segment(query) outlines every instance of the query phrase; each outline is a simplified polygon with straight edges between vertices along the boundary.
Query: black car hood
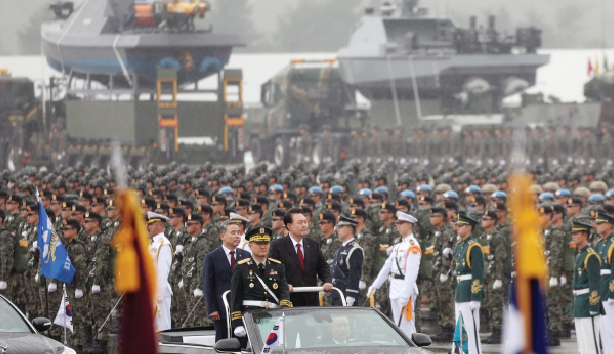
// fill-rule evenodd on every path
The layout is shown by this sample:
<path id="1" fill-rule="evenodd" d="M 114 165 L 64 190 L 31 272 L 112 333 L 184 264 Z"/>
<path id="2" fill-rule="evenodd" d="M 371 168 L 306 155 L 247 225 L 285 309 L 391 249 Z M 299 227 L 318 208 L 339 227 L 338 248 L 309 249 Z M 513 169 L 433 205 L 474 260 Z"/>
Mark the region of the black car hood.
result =
<path id="1" fill-rule="evenodd" d="M 2 353 L 2 349 L 6 346 L 6 354 L 16 354 L 37 353 L 44 354 L 58 354 L 63 351 L 64 345 L 54 340 L 47 338 L 40 334 L 24 333 L 0 333 L 0 353 Z"/>

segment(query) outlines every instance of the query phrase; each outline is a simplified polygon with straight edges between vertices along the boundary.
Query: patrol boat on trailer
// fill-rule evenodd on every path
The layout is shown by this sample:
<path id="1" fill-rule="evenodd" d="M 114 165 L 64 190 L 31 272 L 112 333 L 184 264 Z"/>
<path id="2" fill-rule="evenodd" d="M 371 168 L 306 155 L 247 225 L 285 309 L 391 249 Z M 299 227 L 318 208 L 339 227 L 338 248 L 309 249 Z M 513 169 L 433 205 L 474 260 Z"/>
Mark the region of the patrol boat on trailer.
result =
<path id="1" fill-rule="evenodd" d="M 466 98 L 466 94 L 489 92 L 499 101 L 503 97 L 520 91 L 535 84 L 536 70 L 549 61 L 549 56 L 537 54 L 536 50 L 541 44 L 541 31 L 533 27 L 516 29 L 515 37 L 496 32 L 494 15 L 489 17 L 488 29 L 478 28 L 476 17 L 471 17 L 469 29 L 461 29 L 448 17 L 430 16 L 425 8 L 418 8 L 418 0 L 392 0 L 384 2 L 379 11 L 369 8 L 358 24 L 347 46 L 339 50 L 337 54 L 341 76 L 346 83 L 357 89 L 368 98 L 375 99 L 393 97 L 392 90 L 401 99 L 412 98 L 417 92 L 420 98 L 439 98 L 450 101 Z"/>
<path id="2" fill-rule="evenodd" d="M 76 10 L 71 1 L 59 1 L 49 6 L 56 12 L 56 21 L 43 24 L 41 29 L 44 51 L 48 64 L 53 68 L 70 76 L 97 82 L 112 88 L 141 89 L 154 89 L 156 85 L 156 73 L 159 68 L 171 68 L 176 70 L 179 85 L 190 84 L 221 71 L 229 60 L 233 47 L 245 45 L 237 36 L 196 30 L 194 24 L 194 19 L 205 15 L 210 6 L 204 1 L 197 3 L 185 0 L 168 1 L 108 0 L 84 0 Z"/>

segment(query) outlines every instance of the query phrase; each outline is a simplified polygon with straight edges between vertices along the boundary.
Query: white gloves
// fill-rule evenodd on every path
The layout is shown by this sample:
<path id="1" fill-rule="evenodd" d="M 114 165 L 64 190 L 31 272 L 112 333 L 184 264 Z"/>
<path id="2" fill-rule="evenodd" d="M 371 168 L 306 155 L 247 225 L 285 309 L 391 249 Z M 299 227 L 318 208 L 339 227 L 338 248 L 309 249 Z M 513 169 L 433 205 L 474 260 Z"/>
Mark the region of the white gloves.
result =
<path id="1" fill-rule="evenodd" d="M 491 287 L 495 290 L 498 289 L 502 287 L 502 281 L 500 280 L 495 280 L 493 283 L 493 287 Z"/>
<path id="2" fill-rule="evenodd" d="M 363 281 L 359 281 L 359 290 L 361 290 L 361 291 L 366 289 L 366 283 Z"/>
<path id="3" fill-rule="evenodd" d="M 557 287 L 558 285 L 558 279 L 553 277 L 551 278 L 550 279 L 549 284 L 551 288 L 553 287 Z"/>
<path id="4" fill-rule="evenodd" d="M 195 289 L 193 292 L 194 297 L 202 297 L 203 295 L 203 291 L 199 289 Z"/>
<path id="5" fill-rule="evenodd" d="M 367 293 L 367 297 L 370 297 L 371 294 L 374 294 L 377 289 L 376 290 L 372 284 L 369 288 Z"/>
<path id="6" fill-rule="evenodd" d="M 472 310 L 481 308 L 480 307 L 480 303 L 481 305 L 480 301 L 471 301 L 470 304 L 470 309 Z"/>
<path id="7" fill-rule="evenodd" d="M 409 300 L 409 298 L 401 298 L 399 299 L 400 301 L 402 306 L 404 307 L 408 304 Z"/>
<path id="8" fill-rule="evenodd" d="M 184 246 L 182 245 L 178 245 L 176 246 L 175 255 L 177 255 L 182 254 L 184 249 Z"/>
<path id="9" fill-rule="evenodd" d="M 91 289 L 92 293 L 100 293 L 100 286 L 94 284 Z"/>
<path id="10" fill-rule="evenodd" d="M 57 284 L 53 282 L 50 282 L 48 286 L 48 292 L 55 292 L 57 289 Z"/>
<path id="11" fill-rule="evenodd" d="M 183 280 L 181 280 L 178 284 L 178 288 L 181 288 L 179 289 L 183 288 Z"/>
<path id="12" fill-rule="evenodd" d="M 453 252 L 451 248 L 445 248 L 442 252 L 443 255 L 447 258 L 451 258 L 453 254 Z"/>
<path id="13" fill-rule="evenodd" d="M 34 241 L 32 245 L 32 250 L 33 252 L 37 250 L 38 249 L 38 245 L 37 241 Z"/>
<path id="14" fill-rule="evenodd" d="M 347 298 L 346 296 L 346 302 L 347 306 L 353 306 L 353 305 L 355 302 L 355 298 L 353 297 L 348 296 Z"/>
<path id="15" fill-rule="evenodd" d="M 388 256 L 393 252 L 394 248 L 394 246 L 389 246 L 386 251 L 386 252 Z"/>
<path id="16" fill-rule="evenodd" d="M 440 275 L 440 279 L 439 279 L 441 283 L 445 283 L 448 279 L 448 275 L 444 273 L 443 273 L 441 274 Z"/>
<path id="17" fill-rule="evenodd" d="M 6 290 L 7 288 L 7 283 L 3 281 L 0 281 L 0 290 Z"/>
<path id="18" fill-rule="evenodd" d="M 39 274 L 38 272 L 35 276 L 35 283 L 38 283 L 39 278 Z"/>
<path id="19" fill-rule="evenodd" d="M 593 316 L 600 314 L 598 313 L 600 312 L 593 311 L 589 311 L 590 315 Z"/>
<path id="20" fill-rule="evenodd" d="M 235 328 L 234 332 L 235 336 L 240 337 L 245 337 L 246 335 L 246 331 L 244 327 L 242 326 Z"/>
<path id="21" fill-rule="evenodd" d="M 83 297 L 83 291 L 80 289 L 76 289 L 75 292 L 75 298 L 79 299 L 79 298 Z"/>
<path id="22" fill-rule="evenodd" d="M 565 286 L 567 282 L 567 278 L 564 276 L 562 277 L 560 277 L 560 286 Z"/>

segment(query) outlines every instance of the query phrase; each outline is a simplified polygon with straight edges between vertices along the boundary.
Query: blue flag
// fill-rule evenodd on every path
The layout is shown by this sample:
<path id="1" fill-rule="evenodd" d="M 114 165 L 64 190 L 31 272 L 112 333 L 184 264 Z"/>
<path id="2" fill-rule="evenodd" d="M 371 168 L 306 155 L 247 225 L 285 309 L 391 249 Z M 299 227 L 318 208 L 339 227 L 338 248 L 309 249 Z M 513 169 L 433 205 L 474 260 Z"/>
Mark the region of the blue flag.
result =
<path id="1" fill-rule="evenodd" d="M 466 328 L 463 320 L 462 313 L 459 316 L 456 326 L 455 332 L 454 334 L 453 343 L 461 350 L 461 354 L 468 354 L 468 341 Z"/>
<path id="2" fill-rule="evenodd" d="M 68 284 L 72 282 L 75 273 L 75 269 L 68 255 L 65 247 L 62 243 L 56 231 L 53 227 L 49 218 L 42 204 L 39 201 L 39 218 L 37 234 L 38 236 L 38 243 L 40 250 L 40 274 L 44 276 L 48 279 L 55 279 Z"/>

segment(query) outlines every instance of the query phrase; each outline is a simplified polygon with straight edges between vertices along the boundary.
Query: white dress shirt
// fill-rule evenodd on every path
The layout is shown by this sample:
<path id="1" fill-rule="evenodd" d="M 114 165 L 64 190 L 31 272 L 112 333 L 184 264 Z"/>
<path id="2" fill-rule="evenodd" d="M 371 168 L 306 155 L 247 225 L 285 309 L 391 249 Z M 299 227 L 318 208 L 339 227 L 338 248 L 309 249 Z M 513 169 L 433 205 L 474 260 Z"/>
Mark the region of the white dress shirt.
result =
<path id="1" fill-rule="evenodd" d="M 230 265 L 231 264 L 232 264 L 230 252 L 234 250 L 232 250 L 231 250 L 224 245 L 222 245 L 224 251 L 225 251 L 227 259 L 228 259 Z M 236 248 L 234 251 L 235 252 L 234 256 L 235 260 L 236 263 Z"/>
<path id="2" fill-rule="evenodd" d="M 303 257 L 305 253 L 303 245 L 303 239 L 300 240 L 300 242 L 295 241 L 295 240 L 290 234 L 289 238 L 290 237 L 293 243 L 294 249 L 296 252 L 297 250 L 297 244 L 300 244 L 301 248 L 301 252 L 303 253 Z"/>

